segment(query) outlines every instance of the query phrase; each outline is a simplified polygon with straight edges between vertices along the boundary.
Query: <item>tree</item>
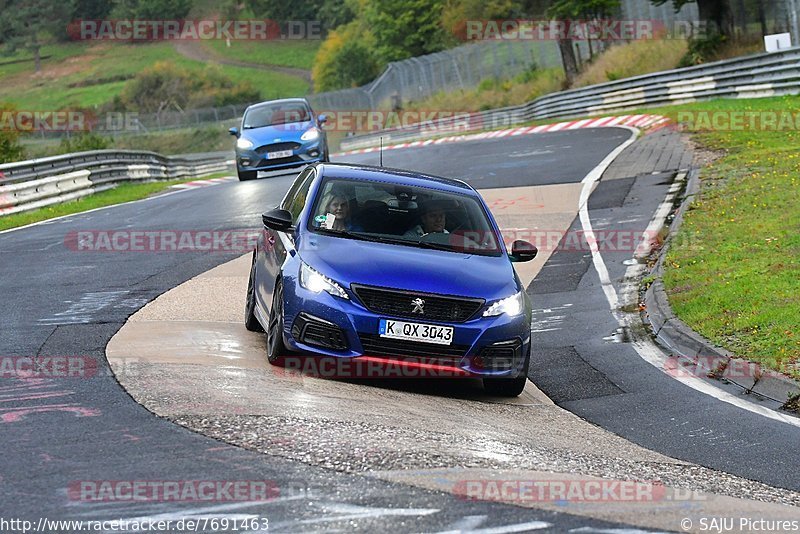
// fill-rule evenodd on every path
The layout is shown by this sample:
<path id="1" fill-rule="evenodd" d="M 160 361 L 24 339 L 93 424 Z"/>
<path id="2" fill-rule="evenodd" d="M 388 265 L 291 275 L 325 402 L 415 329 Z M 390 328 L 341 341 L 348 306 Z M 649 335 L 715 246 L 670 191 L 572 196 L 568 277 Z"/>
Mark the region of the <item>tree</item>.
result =
<path id="1" fill-rule="evenodd" d="M 730 0 L 651 0 L 653 4 L 659 6 L 671 1 L 676 12 L 680 10 L 685 4 L 697 1 L 699 16 L 700 20 L 711 25 L 710 30 L 719 32 L 723 36 L 730 38 L 733 34 L 733 18 L 730 4 Z"/>
<path id="2" fill-rule="evenodd" d="M 374 37 L 356 20 L 329 33 L 316 55 L 312 72 L 315 88 L 319 91 L 327 91 L 354 87 L 362 85 L 374 79 L 380 72 L 378 63 L 373 52 L 374 46 Z"/>
<path id="3" fill-rule="evenodd" d="M 279 23 L 290 21 L 319 21 L 322 30 L 326 32 L 353 20 L 358 9 L 357 0 L 309 0 L 298 2 L 294 2 L 282 0 L 246 0 L 245 4 L 257 17 L 261 17 L 275 21 Z"/>
<path id="4" fill-rule="evenodd" d="M 547 16 L 552 19 L 569 23 L 571 21 L 586 21 L 599 19 L 607 16 L 619 8 L 619 0 L 556 0 L 547 11 Z M 558 41 L 567 85 L 572 85 L 578 73 L 578 65 L 571 35 L 568 29 L 564 34 L 559 36 Z"/>
<path id="5" fill-rule="evenodd" d="M 158 20 L 180 20 L 187 16 L 193 4 L 193 0 L 119 0 L 115 4 L 112 14 L 112 18 L 119 19 Z"/>
<path id="6" fill-rule="evenodd" d="M 27 50 L 34 54 L 35 72 L 41 71 L 41 47 L 50 38 L 66 39 L 66 30 L 74 9 L 72 0 L 0 0 L 0 11 L 4 14 L 0 21 L 0 33 L 4 46 L 5 53 L 12 54 L 18 50 Z"/>
<path id="7" fill-rule="evenodd" d="M 447 37 L 442 25 L 443 0 L 372 0 L 364 5 L 364 20 L 374 35 L 378 44 L 378 54 L 381 60 L 387 62 L 396 61 L 440 51 L 444 48 Z"/>
<path id="8" fill-rule="evenodd" d="M 106 0 L 74 0 L 74 6 L 73 19 L 78 20 L 96 20 L 105 19 L 110 13 L 114 5 L 113 3 Z"/>

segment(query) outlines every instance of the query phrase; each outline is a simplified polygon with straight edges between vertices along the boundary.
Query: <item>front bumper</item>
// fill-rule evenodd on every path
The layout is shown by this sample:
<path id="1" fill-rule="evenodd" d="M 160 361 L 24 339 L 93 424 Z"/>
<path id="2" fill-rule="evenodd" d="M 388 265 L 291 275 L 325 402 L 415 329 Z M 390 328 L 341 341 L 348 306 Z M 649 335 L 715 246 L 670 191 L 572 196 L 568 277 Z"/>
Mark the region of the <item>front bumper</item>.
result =
<path id="1" fill-rule="evenodd" d="M 483 318 L 480 312 L 472 319 L 462 323 L 448 323 L 379 315 L 365 308 L 352 291 L 348 291 L 350 300 L 335 297 L 323 291 L 318 294 L 308 291 L 293 280 L 286 278 L 284 286 L 284 343 L 291 350 L 313 355 L 343 358 L 375 357 L 395 361 L 411 361 L 444 366 L 461 371 L 463 375 L 482 377 L 514 377 L 527 373 L 526 362 L 530 349 L 530 309 L 515 317 L 502 316 Z M 395 319 L 403 321 L 454 327 L 452 345 L 442 346 L 382 338 L 378 335 L 380 319 Z"/>
<path id="2" fill-rule="evenodd" d="M 236 148 L 236 160 L 237 168 L 241 171 L 254 171 L 271 170 L 301 166 L 324 160 L 326 148 L 323 141 L 318 139 L 312 142 L 305 143 L 301 143 L 300 146 L 292 150 L 292 155 L 288 157 L 276 159 L 268 159 L 266 151 L 261 147 L 250 149 L 244 149 Z"/>

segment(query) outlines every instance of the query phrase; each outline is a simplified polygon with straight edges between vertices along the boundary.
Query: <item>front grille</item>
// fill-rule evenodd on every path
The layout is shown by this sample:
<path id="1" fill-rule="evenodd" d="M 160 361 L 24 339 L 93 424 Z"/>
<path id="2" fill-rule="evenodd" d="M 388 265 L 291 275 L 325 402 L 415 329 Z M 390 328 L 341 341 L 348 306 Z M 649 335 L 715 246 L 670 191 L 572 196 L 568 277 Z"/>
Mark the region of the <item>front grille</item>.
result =
<path id="1" fill-rule="evenodd" d="M 466 353 L 469 347 L 465 345 L 441 345 L 384 338 L 377 335 L 367 334 L 359 334 L 360 339 L 365 355 L 415 359 L 430 359 L 438 363 L 458 363 Z"/>
<path id="2" fill-rule="evenodd" d="M 302 163 L 303 159 L 298 156 L 292 156 L 287 158 L 267 159 L 265 158 L 260 161 L 257 166 L 260 167 L 265 167 L 273 165 L 293 163 Z"/>
<path id="3" fill-rule="evenodd" d="M 357 285 L 353 284 L 352 288 L 365 307 L 375 313 L 399 317 L 413 318 L 419 320 L 430 320 L 446 322 L 463 322 L 469 319 L 483 307 L 485 300 L 481 299 L 430 294 Z M 424 301 L 423 309 L 425 313 L 414 313 L 415 307 L 413 301 L 418 298 Z"/>
<path id="4" fill-rule="evenodd" d="M 298 149 L 302 144 L 295 142 L 282 142 L 280 143 L 275 143 L 261 146 L 255 149 L 255 152 L 260 155 L 264 155 L 270 152 L 275 152 L 289 150 L 293 151 Z"/>
<path id="5" fill-rule="evenodd" d="M 315 346 L 337 350 L 346 350 L 348 346 L 346 338 L 341 329 L 336 325 L 319 319 L 304 313 L 300 313 L 296 318 L 292 328 L 292 334 L 295 339 L 303 343 Z"/>

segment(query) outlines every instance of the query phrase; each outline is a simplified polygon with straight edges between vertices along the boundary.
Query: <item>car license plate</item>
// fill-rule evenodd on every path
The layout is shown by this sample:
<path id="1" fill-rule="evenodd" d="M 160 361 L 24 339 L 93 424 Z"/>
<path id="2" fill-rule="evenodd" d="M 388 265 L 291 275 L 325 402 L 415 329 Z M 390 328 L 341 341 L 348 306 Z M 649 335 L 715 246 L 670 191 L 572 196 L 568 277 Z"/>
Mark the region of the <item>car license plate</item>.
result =
<path id="1" fill-rule="evenodd" d="M 379 332 L 380 337 L 438 344 L 443 345 L 451 345 L 453 337 L 453 327 L 415 323 L 383 319 L 380 319 Z"/>
<path id="2" fill-rule="evenodd" d="M 285 150 L 283 151 L 271 152 L 267 153 L 267 159 L 277 159 L 289 157 L 293 155 L 293 151 L 291 150 Z"/>

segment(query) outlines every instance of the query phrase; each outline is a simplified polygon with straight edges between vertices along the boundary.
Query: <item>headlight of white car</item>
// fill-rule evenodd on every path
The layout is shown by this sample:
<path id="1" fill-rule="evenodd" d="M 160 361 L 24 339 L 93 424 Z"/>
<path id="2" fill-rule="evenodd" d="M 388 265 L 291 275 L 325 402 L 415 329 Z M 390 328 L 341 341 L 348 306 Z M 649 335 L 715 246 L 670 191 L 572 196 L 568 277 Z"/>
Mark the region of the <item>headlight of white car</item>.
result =
<path id="1" fill-rule="evenodd" d="M 248 149 L 254 147 L 253 142 L 245 138 L 240 137 L 236 142 L 236 146 L 241 149 Z"/>
<path id="2" fill-rule="evenodd" d="M 349 299 L 349 297 L 342 287 L 332 280 L 331 280 L 304 263 L 301 263 L 300 276 L 300 285 L 306 289 L 314 293 L 318 293 L 325 291 L 330 294 L 345 299 Z"/>
<path id="3" fill-rule="evenodd" d="M 489 317 L 498 316 L 504 314 L 512 317 L 522 314 L 524 307 L 524 296 L 522 292 L 521 292 L 495 302 L 484 312 L 483 317 Z"/>
<path id="4" fill-rule="evenodd" d="M 301 137 L 301 141 L 312 141 L 317 139 L 320 135 L 319 129 L 315 128 L 311 128 L 303 133 Z"/>

